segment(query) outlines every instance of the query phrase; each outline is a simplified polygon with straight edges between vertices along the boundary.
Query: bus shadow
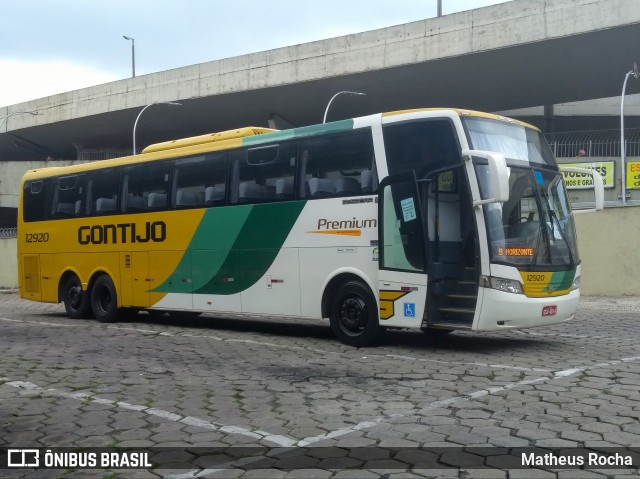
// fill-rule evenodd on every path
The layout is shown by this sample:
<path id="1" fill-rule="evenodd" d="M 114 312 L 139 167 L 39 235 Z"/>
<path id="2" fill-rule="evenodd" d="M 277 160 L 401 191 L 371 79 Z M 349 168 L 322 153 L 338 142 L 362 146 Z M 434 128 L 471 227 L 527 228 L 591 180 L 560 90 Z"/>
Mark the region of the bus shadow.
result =
<path id="1" fill-rule="evenodd" d="M 156 316 L 142 312 L 136 316 L 122 320 L 119 322 L 153 324 L 202 330 L 265 334 L 284 337 L 330 339 L 334 338 L 328 326 L 319 322 L 315 325 L 312 321 L 302 323 L 291 321 L 268 320 L 255 318 L 240 318 L 220 316 L 212 316 L 204 315 L 195 317 L 187 315 L 168 315 Z"/>
<path id="2" fill-rule="evenodd" d="M 285 338 L 307 338 L 341 346 L 345 348 L 352 348 L 341 344 L 333 334 L 327 322 L 307 320 L 298 321 L 275 318 L 271 319 L 204 315 L 199 316 L 185 315 L 153 315 L 145 312 L 123 316 L 116 324 L 144 324 L 186 328 L 193 330 L 229 332 L 244 334 L 252 333 Z M 431 336 L 420 331 L 405 329 L 388 329 L 374 343 L 366 347 L 353 349 L 393 349 L 393 353 L 403 352 L 409 355 L 415 350 L 455 352 L 472 352 L 480 354 L 491 354 L 517 349 L 539 348 L 542 342 L 547 348 L 558 342 L 549 337 L 516 336 L 510 332 L 481 333 L 461 331 L 455 331 L 446 335 L 435 335 Z M 66 313 L 47 313 L 47 316 L 66 318 Z M 265 336 L 264 341 L 270 340 Z"/>
<path id="3" fill-rule="evenodd" d="M 390 330 L 376 343 L 379 348 L 393 347 L 395 354 L 398 350 L 405 351 L 408 356 L 412 351 L 421 350 L 468 353 L 472 352 L 480 355 L 500 353 L 520 349 L 539 348 L 542 342 L 547 347 L 552 345 L 553 340 L 527 337 L 516 337 L 508 332 L 482 333 L 459 331 L 444 335 L 430 335 L 421 331 L 403 330 Z"/>
<path id="4" fill-rule="evenodd" d="M 489 354 L 522 348 L 539 347 L 541 343 L 554 343 L 548 338 L 517 337 L 508 332 L 483 333 L 461 332 L 454 332 L 450 334 L 433 336 L 420 331 L 405 329 L 391 329 L 384 332 L 373 344 L 362 349 L 381 349 L 393 347 L 394 351 L 403 350 L 438 350 L 454 352 L 473 352 L 481 354 Z M 175 327 L 184 327 L 203 330 L 262 334 L 285 338 L 307 338 L 343 346 L 333 334 L 327 322 L 305 320 L 301 321 L 277 319 L 241 318 L 205 315 L 194 317 L 175 315 L 154 316 L 143 312 L 128 321 L 132 322 L 158 324 Z"/>

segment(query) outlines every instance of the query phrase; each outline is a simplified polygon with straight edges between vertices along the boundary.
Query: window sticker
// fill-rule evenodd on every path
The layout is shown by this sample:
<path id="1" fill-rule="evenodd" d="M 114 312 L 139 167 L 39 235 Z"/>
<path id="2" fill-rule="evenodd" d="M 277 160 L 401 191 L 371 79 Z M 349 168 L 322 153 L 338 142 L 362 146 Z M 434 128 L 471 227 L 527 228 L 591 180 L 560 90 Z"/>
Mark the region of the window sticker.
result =
<path id="1" fill-rule="evenodd" d="M 408 222 L 416 219 L 416 211 L 413 196 L 400 201 L 404 222 Z"/>
<path id="2" fill-rule="evenodd" d="M 536 180 L 537 184 L 541 186 L 544 186 L 545 182 L 544 177 L 541 171 L 535 171 L 534 173 Z"/>

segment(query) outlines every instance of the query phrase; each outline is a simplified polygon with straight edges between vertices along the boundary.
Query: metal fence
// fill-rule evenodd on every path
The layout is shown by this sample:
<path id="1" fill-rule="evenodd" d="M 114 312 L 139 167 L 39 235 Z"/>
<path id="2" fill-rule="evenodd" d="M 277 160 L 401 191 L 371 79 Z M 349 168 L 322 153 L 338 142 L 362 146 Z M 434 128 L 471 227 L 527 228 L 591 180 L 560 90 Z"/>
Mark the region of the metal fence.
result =
<path id="1" fill-rule="evenodd" d="M 17 236 L 17 228 L 0 228 L 0 238 L 16 238 Z"/>
<path id="2" fill-rule="evenodd" d="M 600 130 L 584 131 L 564 132 L 549 134 L 544 134 L 555 156 L 559 158 L 575 157 L 579 156 L 600 157 L 621 157 L 620 144 L 621 146 L 620 129 L 615 130 Z M 634 128 L 632 129 L 625 129 L 625 146 L 626 156 L 633 157 L 640 157 L 640 128 Z"/>
<path id="3" fill-rule="evenodd" d="M 84 162 L 89 162 L 98 161 L 132 155 L 132 149 L 107 147 L 101 148 L 89 148 L 79 147 L 77 150 L 77 160 Z"/>

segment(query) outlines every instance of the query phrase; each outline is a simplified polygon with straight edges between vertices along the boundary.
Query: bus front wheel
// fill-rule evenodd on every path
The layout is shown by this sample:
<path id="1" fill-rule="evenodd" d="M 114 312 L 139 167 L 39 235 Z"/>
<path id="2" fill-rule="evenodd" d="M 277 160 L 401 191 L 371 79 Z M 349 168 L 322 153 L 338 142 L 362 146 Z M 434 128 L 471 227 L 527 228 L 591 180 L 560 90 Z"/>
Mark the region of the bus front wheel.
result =
<path id="1" fill-rule="evenodd" d="M 376 338 L 379 328 L 377 309 L 377 304 L 368 287 L 358 281 L 348 281 L 338 288 L 334 295 L 331 308 L 330 323 L 331 328 L 336 337 L 342 342 L 349 345 L 359 347 L 369 345 Z"/>
<path id="2" fill-rule="evenodd" d="M 88 291 L 84 291 L 78 277 L 72 274 L 65 282 L 63 288 L 63 301 L 68 317 L 74 319 L 84 319 L 90 317 L 91 313 L 91 305 Z"/>
<path id="3" fill-rule="evenodd" d="M 117 304 L 117 296 L 115 287 L 111 278 L 107 275 L 103 274 L 97 278 L 91 291 L 91 305 L 95 318 L 102 322 L 109 323 L 117 321 L 119 312 Z"/>

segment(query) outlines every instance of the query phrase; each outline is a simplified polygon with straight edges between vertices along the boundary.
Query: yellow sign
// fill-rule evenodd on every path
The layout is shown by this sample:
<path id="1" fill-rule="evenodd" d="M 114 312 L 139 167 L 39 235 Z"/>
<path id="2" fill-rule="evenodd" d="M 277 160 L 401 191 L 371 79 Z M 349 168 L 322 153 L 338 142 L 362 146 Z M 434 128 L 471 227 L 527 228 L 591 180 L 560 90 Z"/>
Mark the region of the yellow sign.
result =
<path id="1" fill-rule="evenodd" d="M 604 188 L 614 188 L 614 161 L 607 161 L 605 162 L 594 162 L 561 164 L 558 166 L 562 167 L 583 168 L 594 169 L 600 173 L 603 179 Z M 563 179 L 567 189 L 588 189 L 593 187 L 593 181 L 590 175 L 562 171 Z"/>
<path id="2" fill-rule="evenodd" d="M 626 177 L 626 189 L 640 189 L 640 161 L 626 161 L 627 168 Z"/>

